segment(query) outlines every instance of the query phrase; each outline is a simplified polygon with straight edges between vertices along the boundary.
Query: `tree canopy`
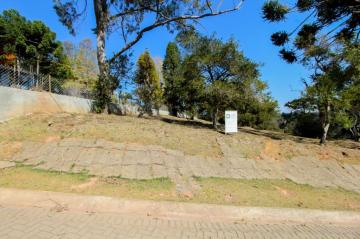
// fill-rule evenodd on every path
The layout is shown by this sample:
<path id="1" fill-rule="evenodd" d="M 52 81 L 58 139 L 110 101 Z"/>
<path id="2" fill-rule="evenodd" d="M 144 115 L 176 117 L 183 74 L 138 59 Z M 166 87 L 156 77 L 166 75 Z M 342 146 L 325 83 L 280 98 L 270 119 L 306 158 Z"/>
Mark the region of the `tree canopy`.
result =
<path id="1" fill-rule="evenodd" d="M 63 51 L 62 43 L 56 40 L 56 34 L 49 29 L 45 24 L 40 21 L 29 21 L 18 13 L 16 10 L 5 10 L 0 16 L 0 56 L 6 64 L 15 64 L 19 67 L 27 67 L 27 70 L 35 70 L 39 73 L 48 74 L 58 78 L 68 78 L 72 76 L 72 72 L 68 60 Z M 8 55 L 13 55 L 14 57 L 9 61 Z"/>
<path id="2" fill-rule="evenodd" d="M 351 131 L 356 140 L 358 137 L 358 130 L 359 126 L 358 118 L 360 113 L 359 104 L 359 94 L 357 93 L 359 82 L 359 54 L 359 44 L 355 45 L 346 45 L 342 48 L 339 48 L 335 51 L 327 45 L 324 46 L 320 45 L 313 49 L 311 54 L 306 56 L 303 61 L 308 66 L 315 71 L 310 77 L 310 82 L 305 81 L 305 89 L 301 98 L 288 103 L 287 106 L 296 111 L 302 111 L 306 110 L 312 114 L 318 113 L 321 129 L 321 143 L 325 143 L 327 136 L 329 130 L 336 125 L 340 127 Z"/>
<path id="3" fill-rule="evenodd" d="M 165 104 L 168 106 L 170 114 L 177 117 L 178 112 L 183 111 L 184 104 L 181 99 L 183 98 L 181 94 L 182 94 L 182 76 L 181 67 L 182 61 L 179 49 L 176 43 L 171 42 L 167 46 L 166 53 L 163 64 L 162 70 L 164 81 L 165 90 L 164 91 L 164 96 Z"/>
<path id="4" fill-rule="evenodd" d="M 282 48 L 279 53 L 287 62 L 292 63 L 298 60 L 302 55 L 300 52 L 316 44 L 324 36 L 329 45 L 336 40 L 352 40 L 357 43 L 359 39 L 360 21 L 360 3 L 356 0 L 333 0 L 329 1 L 319 0 L 296 0 L 294 6 L 289 6 L 280 2 L 279 0 L 269 0 L 263 4 L 263 18 L 268 21 L 275 22 L 286 21 L 286 16 L 295 12 L 305 14 L 304 20 L 292 29 L 275 32 L 271 37 L 273 44 Z"/>
<path id="5" fill-rule="evenodd" d="M 318 119 L 321 130 L 321 143 L 325 143 L 329 130 L 336 124 L 344 128 L 352 128 L 352 132 L 357 131 L 352 122 L 357 121 L 349 119 L 356 115 L 354 108 L 350 106 L 349 102 L 353 101 L 356 106 L 357 96 L 352 90 L 357 88 L 357 83 L 356 63 L 350 61 L 348 57 L 350 49 L 358 48 L 360 31 L 360 6 L 359 1 L 355 0 L 344 1 L 334 0 L 329 1 L 315 0 L 296 0 L 294 6 L 288 6 L 277 0 L 269 0 L 263 6 L 263 18 L 271 22 L 278 22 L 286 20 L 286 16 L 294 12 L 302 13 L 306 17 L 293 29 L 280 31 L 274 33 L 271 37 L 273 44 L 282 48 L 280 52 L 281 57 L 289 63 L 293 63 L 299 61 L 310 70 L 313 72 L 309 78 L 309 82 L 305 81 L 305 89 L 300 98 L 288 103 L 287 106 L 296 111 L 300 111 L 303 113 L 297 115 L 301 117 L 302 114 L 310 114 Z M 354 55 L 350 54 L 354 61 Z M 348 113 L 352 111 L 351 115 Z"/>
<path id="6" fill-rule="evenodd" d="M 222 0 L 214 1 L 208 0 L 204 1 L 196 0 L 187 0 L 175 1 L 171 0 L 157 1 L 138 0 L 134 1 L 112 0 L 85 0 L 81 1 L 75 0 L 53 0 L 55 10 L 60 20 L 69 30 L 71 34 L 76 34 L 75 22 L 81 18 L 86 12 L 87 8 L 89 2 L 93 3 L 96 23 L 94 31 L 97 36 L 97 56 L 99 68 L 99 79 L 103 81 L 100 85 L 109 89 L 108 84 L 111 84 L 109 77 L 109 69 L 111 65 L 122 60 L 127 61 L 125 57 L 129 50 L 142 39 L 145 33 L 149 32 L 157 28 L 164 26 L 171 32 L 180 30 L 196 24 L 198 20 L 207 17 L 220 15 L 238 10 L 243 2 L 243 0 L 237 0 L 230 3 L 224 4 Z M 105 50 L 107 36 L 114 32 L 120 32 L 119 39 L 122 40 L 118 50 L 111 57 L 106 57 Z M 104 94 L 111 94 L 113 93 L 103 89 Z M 105 105 L 99 104 L 100 108 L 105 109 Z"/>
<path id="7" fill-rule="evenodd" d="M 191 105 L 190 109 L 196 106 L 198 113 L 211 118 L 213 122 L 213 126 L 216 128 L 219 119 L 223 120 L 222 114 L 227 109 L 234 109 L 239 111 L 239 120 L 242 125 L 248 125 L 256 127 L 267 127 L 268 123 L 276 116 L 277 103 L 272 99 L 266 91 L 268 85 L 259 79 L 260 77 L 257 64 L 246 58 L 238 48 L 238 44 L 232 39 L 225 42 L 213 36 L 202 36 L 193 31 L 187 31 L 178 35 L 177 39 L 183 47 L 185 52 L 185 59 L 183 65 L 183 80 L 185 83 L 185 98 L 193 99 L 194 102 L 187 100 Z M 191 93 L 186 93 L 186 89 L 191 90 Z"/>

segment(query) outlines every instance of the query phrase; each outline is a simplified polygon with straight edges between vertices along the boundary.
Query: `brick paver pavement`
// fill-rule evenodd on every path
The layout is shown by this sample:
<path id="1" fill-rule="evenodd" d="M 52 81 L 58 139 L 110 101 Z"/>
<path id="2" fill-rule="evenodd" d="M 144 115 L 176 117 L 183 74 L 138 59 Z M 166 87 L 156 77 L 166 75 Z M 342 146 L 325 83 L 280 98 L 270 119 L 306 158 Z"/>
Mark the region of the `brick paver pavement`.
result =
<path id="1" fill-rule="evenodd" d="M 151 217 L 134 217 L 117 214 L 89 213 L 64 211 L 60 211 L 38 208 L 28 208 L 0 207 L 0 238 L 8 239 L 45 238 L 84 238 L 88 239 L 93 238 L 165 238 L 284 238 L 360 238 L 360 227 L 340 225 L 309 225 L 287 224 L 264 224 L 258 223 L 232 222 L 189 221 L 170 219 L 158 219 Z"/>

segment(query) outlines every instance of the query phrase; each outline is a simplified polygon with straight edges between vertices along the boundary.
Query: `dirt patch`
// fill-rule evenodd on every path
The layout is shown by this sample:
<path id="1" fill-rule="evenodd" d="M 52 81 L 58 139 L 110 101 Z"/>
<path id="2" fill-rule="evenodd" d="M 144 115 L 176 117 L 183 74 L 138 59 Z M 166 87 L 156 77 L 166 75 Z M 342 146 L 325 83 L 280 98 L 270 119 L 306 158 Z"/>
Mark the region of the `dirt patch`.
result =
<path id="1" fill-rule="evenodd" d="M 22 142 L 15 141 L 15 142 L 0 143 L 0 159 L 5 160 L 9 159 L 14 155 L 20 151 L 22 147 Z"/>
<path id="2" fill-rule="evenodd" d="M 279 187 L 280 186 L 275 186 L 275 187 L 282 196 L 287 197 L 291 197 L 296 195 L 295 193 L 287 189 Z"/>
<path id="3" fill-rule="evenodd" d="M 45 139 L 45 143 L 56 142 L 60 141 L 61 139 L 61 137 L 59 136 L 50 136 Z"/>
<path id="4" fill-rule="evenodd" d="M 329 140 L 326 145 L 319 145 L 319 139 L 313 139 L 300 137 L 286 134 L 279 132 L 253 129 L 248 127 L 242 127 L 239 132 L 235 137 L 239 142 L 240 145 L 248 145 L 244 151 L 249 151 L 248 155 L 255 159 L 268 158 L 282 160 L 300 156 L 309 157 L 315 157 L 321 160 L 337 160 L 345 163 L 360 164 L 360 142 L 357 142 L 349 140 Z"/>
<path id="5" fill-rule="evenodd" d="M 281 155 L 281 149 L 279 144 L 274 142 L 273 140 L 266 140 L 265 143 L 263 151 L 262 151 L 260 156 L 262 159 L 279 160 L 282 158 Z"/>
<path id="6" fill-rule="evenodd" d="M 71 190 L 76 192 L 80 192 L 84 190 L 89 188 L 94 187 L 99 180 L 97 177 L 92 177 L 94 178 L 90 178 L 88 182 L 77 185 L 71 186 Z"/>
<path id="7" fill-rule="evenodd" d="M 317 158 L 320 160 L 328 160 L 335 156 L 334 154 L 336 153 L 335 151 L 330 148 L 326 146 L 324 146 L 320 148 L 317 153 Z"/>

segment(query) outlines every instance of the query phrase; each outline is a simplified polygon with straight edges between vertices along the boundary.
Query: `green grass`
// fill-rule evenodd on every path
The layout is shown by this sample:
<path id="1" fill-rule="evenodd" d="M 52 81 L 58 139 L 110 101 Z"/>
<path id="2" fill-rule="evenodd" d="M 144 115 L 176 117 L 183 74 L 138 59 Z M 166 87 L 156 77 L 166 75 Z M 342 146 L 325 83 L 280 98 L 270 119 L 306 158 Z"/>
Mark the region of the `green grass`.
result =
<path id="1" fill-rule="evenodd" d="M 85 173 L 66 173 L 40 170 L 20 165 L 16 167 L 0 170 L 0 187 L 24 189 L 49 191 L 84 194 L 89 195 L 100 195 L 121 198 L 174 201 L 219 204 L 243 206 L 303 208 L 334 210 L 349 210 L 360 211 L 360 194 L 353 192 L 335 188 L 317 188 L 307 185 L 303 185 L 297 184 L 289 180 L 254 180 L 232 179 L 208 178 L 195 178 L 195 181 L 200 185 L 200 189 L 194 192 L 194 196 L 189 198 L 178 194 L 175 189 L 175 185 L 167 178 L 163 178 L 148 180 L 134 180 L 119 178 L 95 178 Z"/>
<path id="2" fill-rule="evenodd" d="M 0 187 L 24 189 L 61 192 L 72 193 L 78 193 L 92 195 L 100 195 L 125 198 L 148 199 L 152 200 L 167 199 L 174 190 L 175 186 L 169 179 L 163 178 L 148 180 L 133 180 L 117 178 L 98 178 L 95 182 L 91 183 L 92 176 L 89 176 L 86 172 L 82 173 L 68 173 L 42 170 L 24 166 L 16 166 L 18 167 L 0 170 Z"/>
<path id="3" fill-rule="evenodd" d="M 202 189 L 198 194 L 194 201 L 199 202 L 207 201 L 213 203 L 221 202 L 223 204 L 246 206 L 276 207 L 299 208 L 309 208 L 337 210 L 355 210 L 360 211 L 360 194 L 339 188 L 316 188 L 309 185 L 298 184 L 290 180 L 257 180 L 209 178 L 194 178 Z"/>

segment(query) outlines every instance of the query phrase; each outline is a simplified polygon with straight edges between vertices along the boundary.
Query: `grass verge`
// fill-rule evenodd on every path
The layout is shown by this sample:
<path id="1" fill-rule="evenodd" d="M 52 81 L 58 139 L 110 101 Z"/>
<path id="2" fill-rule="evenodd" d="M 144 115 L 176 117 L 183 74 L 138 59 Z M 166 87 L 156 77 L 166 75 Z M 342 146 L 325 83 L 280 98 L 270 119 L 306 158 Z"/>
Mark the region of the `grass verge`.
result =
<path id="1" fill-rule="evenodd" d="M 208 178 L 195 178 L 195 181 L 200 185 L 200 189 L 196 191 L 192 197 L 185 197 L 176 193 L 175 185 L 169 179 L 165 178 L 146 180 L 133 180 L 118 178 L 94 178 L 84 173 L 80 174 L 75 174 L 38 170 L 23 166 L 0 170 L 0 187 L 73 193 L 92 195 L 100 195 L 113 197 L 134 199 L 157 200 L 203 203 L 220 204 L 242 206 L 304 208 L 335 210 L 349 210 L 360 211 L 360 194 L 342 189 L 330 188 L 315 188 L 311 186 L 297 184 L 289 180 L 254 180 L 232 179 Z"/>
<path id="2" fill-rule="evenodd" d="M 290 180 L 256 180 L 211 178 L 196 178 L 197 183 L 201 186 L 202 189 L 194 200 L 198 202 L 212 202 L 232 205 L 247 206 L 275 207 L 298 208 L 324 209 L 329 210 L 349 210 L 360 211 L 360 194 L 339 188 L 316 188 L 309 185 L 298 184 Z"/>
<path id="3" fill-rule="evenodd" d="M 23 189 L 49 191 L 71 193 L 77 193 L 89 195 L 99 195 L 115 197 L 128 198 L 156 200 L 168 200 L 175 187 L 169 179 L 163 178 L 148 180 L 133 180 L 117 178 L 95 178 L 90 176 L 85 173 L 68 173 L 42 170 L 36 169 L 26 166 L 19 166 L 17 167 L 0 170 L 0 187 Z"/>

